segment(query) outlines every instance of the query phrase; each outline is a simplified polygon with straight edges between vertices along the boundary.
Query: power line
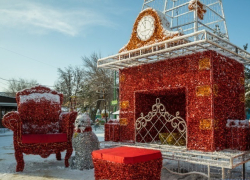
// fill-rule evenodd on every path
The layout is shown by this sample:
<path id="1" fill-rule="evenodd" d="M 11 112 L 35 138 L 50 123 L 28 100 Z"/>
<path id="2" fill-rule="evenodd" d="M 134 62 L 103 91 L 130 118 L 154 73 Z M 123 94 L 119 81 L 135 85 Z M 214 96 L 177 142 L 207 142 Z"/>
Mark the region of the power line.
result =
<path id="1" fill-rule="evenodd" d="M 1 84 L 8 85 L 8 84 L 1 82 L 0 81 Z"/>
<path id="2" fill-rule="evenodd" d="M 5 86 L 1 86 L 3 85 L 8 86 L 7 85 L 1 82 L 0 83 L 1 84 L 3 84 L 0 86 L 0 87 L 4 87 Z"/>
<path id="3" fill-rule="evenodd" d="M 43 63 L 44 64 L 52 67 L 58 69 L 58 67 L 56 67 L 47 63 L 45 63 L 41 61 L 35 59 L 27 56 L 14 51 L 1 47 L 0 48 L 5 50 L 16 54 L 21 56 L 25 57 L 34 61 L 36 61 L 40 63 Z"/>
<path id="4" fill-rule="evenodd" d="M 0 86 L 0 87 L 5 88 L 5 86 L 8 86 L 6 83 L 0 82 L 0 84 L 4 84 Z M 3 87 L 3 85 L 4 85 L 4 86 Z"/>
<path id="5" fill-rule="evenodd" d="M 10 81 L 21 82 L 23 81 L 13 80 L 8 80 L 0 77 L 0 79 L 4 80 L 5 81 L 12 82 Z M 25 83 L 28 84 L 32 84 L 30 83 Z"/>
<path id="6" fill-rule="evenodd" d="M 11 80 L 5 79 L 0 77 L 0 79 L 5 81 L 12 82 L 10 81 L 19 82 L 24 83 L 21 81 L 15 80 Z M 56 86 L 52 86 L 44 85 L 43 86 L 50 87 L 54 87 Z M 32 84 L 34 83 L 29 83 L 23 82 L 26 84 Z M 40 85 L 42 84 L 37 83 Z M 6 83 L 6 85 L 7 85 L 7 84 Z"/>

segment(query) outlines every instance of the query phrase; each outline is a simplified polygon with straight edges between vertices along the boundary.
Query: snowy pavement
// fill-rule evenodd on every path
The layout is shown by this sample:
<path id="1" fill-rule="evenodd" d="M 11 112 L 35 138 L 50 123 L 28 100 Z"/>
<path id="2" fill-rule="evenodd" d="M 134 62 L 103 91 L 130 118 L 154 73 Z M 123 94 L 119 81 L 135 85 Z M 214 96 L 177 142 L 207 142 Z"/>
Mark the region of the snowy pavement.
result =
<path id="1" fill-rule="evenodd" d="M 73 170 L 70 168 L 65 168 L 64 164 L 64 160 L 57 161 L 55 155 L 51 155 L 47 158 L 43 159 L 38 155 L 24 155 L 25 167 L 23 172 L 15 172 L 16 164 L 14 155 L 13 140 L 13 135 L 12 131 L 8 131 L 8 132 L 0 134 L 0 180 L 14 180 L 18 179 L 29 180 L 40 180 L 44 179 L 65 180 L 69 180 L 73 179 L 78 180 L 78 179 L 94 180 L 94 170 L 86 170 L 82 171 L 78 170 Z M 98 132 L 97 130 L 97 134 L 100 140 L 103 140 L 103 132 Z M 62 159 L 65 155 L 65 152 L 62 153 Z"/>
<path id="2" fill-rule="evenodd" d="M 94 170 L 86 170 L 82 171 L 78 170 L 71 170 L 71 168 L 65 168 L 64 164 L 64 160 L 57 161 L 55 155 L 51 155 L 47 158 L 43 159 L 38 155 L 24 155 L 25 167 L 23 172 L 15 172 L 16 164 L 14 155 L 13 140 L 13 135 L 12 131 L 0 134 L 0 179 L 3 180 L 42 180 L 46 179 L 61 180 L 69 180 L 73 179 L 77 180 L 79 179 L 94 180 Z M 65 152 L 62 153 L 62 159 L 65 155 Z M 104 137 L 100 133 L 99 138 Z"/>
<path id="3" fill-rule="evenodd" d="M 57 161 L 55 155 L 51 155 L 47 158 L 43 159 L 38 155 L 24 155 L 25 167 L 23 172 L 15 172 L 16 164 L 14 155 L 13 140 L 13 135 L 12 131 L 8 131 L 4 133 L 0 133 L 0 180 L 42 180 L 46 179 L 53 180 L 94 180 L 94 169 L 88 170 L 73 170 L 69 167 L 70 168 L 65 168 L 64 164 L 64 160 Z M 163 169 L 162 171 L 161 180 L 188 180 L 207 179 L 203 177 L 196 175 L 182 176 L 170 174 L 168 171 Z M 100 142 L 104 140 L 104 134 L 103 129 L 97 129 L 97 131 L 93 130 L 96 134 Z M 62 152 L 62 160 L 64 157 L 66 152 Z"/>

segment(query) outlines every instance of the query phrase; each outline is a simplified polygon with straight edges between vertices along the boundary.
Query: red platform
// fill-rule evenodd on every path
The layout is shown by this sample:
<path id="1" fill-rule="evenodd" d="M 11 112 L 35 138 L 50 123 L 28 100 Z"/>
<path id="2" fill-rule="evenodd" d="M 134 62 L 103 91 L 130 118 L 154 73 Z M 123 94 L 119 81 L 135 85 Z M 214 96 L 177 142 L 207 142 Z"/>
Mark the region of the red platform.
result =
<path id="1" fill-rule="evenodd" d="M 93 151 L 92 156 L 95 168 L 95 178 L 98 179 L 149 179 L 147 180 L 156 179 L 154 180 L 160 179 L 161 174 L 162 162 L 162 156 L 160 151 L 156 150 L 128 147 L 119 147 L 117 148 L 105 149 L 101 150 Z"/>

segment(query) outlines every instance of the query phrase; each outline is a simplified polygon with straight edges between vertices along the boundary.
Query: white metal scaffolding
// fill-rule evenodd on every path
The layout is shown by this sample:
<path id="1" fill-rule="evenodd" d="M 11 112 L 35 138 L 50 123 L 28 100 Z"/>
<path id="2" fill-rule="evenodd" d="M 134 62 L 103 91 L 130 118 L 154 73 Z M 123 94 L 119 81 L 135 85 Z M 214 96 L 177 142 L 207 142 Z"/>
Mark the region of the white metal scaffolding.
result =
<path id="1" fill-rule="evenodd" d="M 221 54 L 234 59 L 244 64 L 250 64 L 250 53 L 244 50 L 224 39 L 210 32 L 205 30 L 200 31 L 196 32 L 165 41 L 142 47 L 137 49 L 124 52 L 111 56 L 103 58 L 98 60 L 97 66 L 101 68 L 116 69 L 114 70 L 120 69 L 127 68 L 144 64 L 151 63 L 162 60 L 166 60 L 171 58 L 183 56 L 194 53 L 203 51 L 212 50 L 216 51 Z"/>
<path id="2" fill-rule="evenodd" d="M 191 0 L 144 0 L 142 10 L 151 7 L 155 9 L 164 13 L 167 19 L 170 23 L 170 28 L 174 31 L 181 31 L 185 34 L 188 34 L 202 30 L 206 30 L 226 39 L 230 39 L 229 38 L 223 6 L 222 0 L 198 0 L 203 4 L 206 11 L 202 20 L 197 17 L 197 8 L 193 11 L 189 10 L 188 6 Z"/>

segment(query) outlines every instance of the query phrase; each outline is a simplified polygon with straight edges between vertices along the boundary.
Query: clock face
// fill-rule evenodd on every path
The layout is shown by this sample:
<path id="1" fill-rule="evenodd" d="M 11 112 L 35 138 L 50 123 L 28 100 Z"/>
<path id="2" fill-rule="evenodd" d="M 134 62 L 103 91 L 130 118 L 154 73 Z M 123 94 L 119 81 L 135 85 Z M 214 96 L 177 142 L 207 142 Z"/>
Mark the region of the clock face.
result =
<path id="1" fill-rule="evenodd" d="M 137 29 L 137 34 L 139 38 L 143 41 L 145 41 L 149 39 L 153 34 L 155 29 L 154 22 L 155 21 L 153 17 L 149 15 L 148 16 L 144 16 L 140 21 L 138 24 Z"/>

